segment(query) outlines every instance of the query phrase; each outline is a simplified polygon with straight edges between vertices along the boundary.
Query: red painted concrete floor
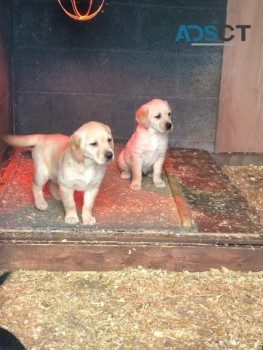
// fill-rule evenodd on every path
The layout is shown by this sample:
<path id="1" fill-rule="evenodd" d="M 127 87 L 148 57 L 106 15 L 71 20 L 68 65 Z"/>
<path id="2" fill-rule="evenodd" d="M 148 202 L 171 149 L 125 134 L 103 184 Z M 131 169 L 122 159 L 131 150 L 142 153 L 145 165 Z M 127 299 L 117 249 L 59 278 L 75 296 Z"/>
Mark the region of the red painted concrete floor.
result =
<path id="1" fill-rule="evenodd" d="M 168 230 L 177 232 L 181 230 L 181 223 L 171 190 L 168 184 L 166 175 L 164 173 L 162 178 L 166 179 L 166 187 L 163 189 L 158 189 L 153 186 L 151 178 L 143 177 L 142 191 L 136 192 L 131 191 L 129 187 L 130 181 L 121 179 L 116 160 L 107 166 L 107 171 L 94 207 L 94 214 L 97 220 L 96 230 L 142 231 L 147 230 L 166 231 Z M 44 212 L 38 211 L 34 206 L 31 184 L 33 177 L 33 163 L 30 157 L 30 153 L 27 151 L 15 155 L 15 163 L 13 172 L 4 192 L 0 198 L 0 230 L 24 230 L 31 229 L 46 230 L 50 231 L 56 229 L 69 231 L 72 230 L 84 229 L 84 226 L 80 223 L 76 225 L 68 225 L 64 223 L 64 210 L 61 201 L 54 200 L 46 185 L 44 192 L 50 207 Z M 75 199 L 77 206 L 78 212 L 80 215 L 83 201 L 83 194 L 80 192 L 75 192 Z M 95 228 L 86 226 L 85 226 L 85 230 L 91 230 Z"/>
<path id="2" fill-rule="evenodd" d="M 86 230 L 133 232 L 172 233 L 196 232 L 203 233 L 237 233 L 254 234 L 262 231 L 257 213 L 252 210 L 245 199 L 231 183 L 229 179 L 215 163 L 211 156 L 207 152 L 198 150 L 173 149 L 168 151 L 167 160 L 170 175 L 174 176 L 180 185 L 180 191 L 188 206 L 193 220 L 193 225 L 189 228 L 182 227 L 180 218 L 166 174 L 163 174 L 167 184 L 166 189 L 156 189 L 148 177 L 143 178 L 143 189 L 139 192 L 134 192 L 129 189 L 130 180 L 121 180 L 116 161 L 108 165 L 107 171 L 94 207 L 94 214 L 97 220 L 97 225 L 93 227 L 84 226 L 80 223 L 72 226 L 64 223 L 64 212 L 62 203 L 52 198 L 46 187 L 45 192 L 49 206 L 46 212 L 39 212 L 34 206 L 31 186 L 33 175 L 33 165 L 29 151 L 16 152 L 11 162 L 12 166 L 7 183 L 1 187 L 5 189 L 0 192 L 0 231 L 5 232 L 11 230 L 19 231 L 26 230 L 37 230 L 50 232 L 54 230 L 61 230 L 67 232 L 75 232 Z M 83 198 L 82 193 L 76 193 L 75 198 L 79 213 L 81 213 L 82 202 Z M 117 147 L 116 155 L 120 148 Z"/>

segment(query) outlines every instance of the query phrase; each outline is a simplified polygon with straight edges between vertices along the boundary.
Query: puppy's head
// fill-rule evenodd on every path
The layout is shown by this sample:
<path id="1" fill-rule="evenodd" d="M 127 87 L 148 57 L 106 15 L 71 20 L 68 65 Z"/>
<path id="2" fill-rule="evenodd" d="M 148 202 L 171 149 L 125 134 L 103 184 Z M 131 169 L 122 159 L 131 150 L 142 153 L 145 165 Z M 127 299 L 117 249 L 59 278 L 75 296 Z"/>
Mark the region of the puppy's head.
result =
<path id="1" fill-rule="evenodd" d="M 70 141 L 70 145 L 73 156 L 78 162 L 86 162 L 92 160 L 98 164 L 104 164 L 109 162 L 114 159 L 114 144 L 110 128 L 106 125 L 101 123 L 95 122 L 88 122 L 80 127 L 71 137 Z"/>
<path id="2" fill-rule="evenodd" d="M 171 120 L 171 109 L 167 101 L 158 99 L 155 99 L 142 106 L 137 110 L 136 115 L 136 119 L 138 123 L 142 125 L 146 128 L 152 128 L 161 133 L 170 132 L 173 128 L 173 124 Z"/>

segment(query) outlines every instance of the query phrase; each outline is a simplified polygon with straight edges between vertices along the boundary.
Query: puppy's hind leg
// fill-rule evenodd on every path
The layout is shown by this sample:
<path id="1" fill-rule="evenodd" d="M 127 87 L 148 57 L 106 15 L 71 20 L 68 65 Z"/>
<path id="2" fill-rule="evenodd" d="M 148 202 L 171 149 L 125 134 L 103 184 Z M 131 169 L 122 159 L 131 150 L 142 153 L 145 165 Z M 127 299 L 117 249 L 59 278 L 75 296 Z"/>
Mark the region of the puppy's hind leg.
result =
<path id="1" fill-rule="evenodd" d="M 50 180 L 48 183 L 49 188 L 51 193 L 56 200 L 60 200 L 61 198 L 59 190 L 59 186 L 57 184 Z"/>
<path id="2" fill-rule="evenodd" d="M 124 149 L 120 154 L 118 158 L 118 164 L 121 171 L 121 178 L 123 179 L 127 179 L 131 178 L 131 172 L 129 168 L 124 160 Z"/>
<path id="3" fill-rule="evenodd" d="M 142 158 L 140 157 L 133 156 L 132 161 L 132 181 L 130 185 L 131 190 L 136 191 L 137 191 L 141 190 L 142 174 Z"/>
<path id="4" fill-rule="evenodd" d="M 131 177 L 131 172 L 128 170 L 122 170 L 121 173 L 121 178 L 124 179 L 130 179 Z"/>
<path id="5" fill-rule="evenodd" d="M 36 208 L 39 210 L 44 211 L 48 208 L 48 205 L 45 199 L 44 198 L 43 191 L 43 187 L 48 180 L 49 176 L 48 177 L 48 172 L 43 169 L 41 169 L 41 174 L 40 171 L 36 170 L 33 183 L 32 186 L 33 194 Z"/>
<path id="6" fill-rule="evenodd" d="M 153 167 L 152 167 L 149 169 L 148 170 L 146 174 L 147 177 L 152 178 L 153 178 Z"/>
<path id="7" fill-rule="evenodd" d="M 155 187 L 159 188 L 163 188 L 166 186 L 165 181 L 163 181 L 161 177 L 163 165 L 165 158 L 165 154 L 159 157 L 153 166 L 153 182 Z"/>

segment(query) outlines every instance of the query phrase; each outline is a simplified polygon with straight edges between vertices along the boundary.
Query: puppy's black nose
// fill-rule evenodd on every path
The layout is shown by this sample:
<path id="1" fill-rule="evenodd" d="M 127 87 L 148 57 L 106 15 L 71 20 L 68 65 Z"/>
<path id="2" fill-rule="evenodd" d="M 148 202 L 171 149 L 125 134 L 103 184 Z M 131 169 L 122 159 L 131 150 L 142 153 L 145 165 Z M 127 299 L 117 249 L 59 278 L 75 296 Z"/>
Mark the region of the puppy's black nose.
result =
<path id="1" fill-rule="evenodd" d="M 113 157 L 113 153 L 111 151 L 107 151 L 105 154 L 105 158 L 108 160 L 111 160 Z"/>
<path id="2" fill-rule="evenodd" d="M 166 122 L 165 126 L 166 124 L 166 129 L 169 130 L 172 128 L 172 123 L 170 122 Z"/>

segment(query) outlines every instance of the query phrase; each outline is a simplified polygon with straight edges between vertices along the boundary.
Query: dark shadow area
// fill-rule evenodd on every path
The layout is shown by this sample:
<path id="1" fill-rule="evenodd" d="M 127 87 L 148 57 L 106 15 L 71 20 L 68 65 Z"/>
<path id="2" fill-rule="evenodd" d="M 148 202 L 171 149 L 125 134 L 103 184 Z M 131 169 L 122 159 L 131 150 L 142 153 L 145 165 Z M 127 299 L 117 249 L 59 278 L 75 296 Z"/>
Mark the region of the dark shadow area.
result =
<path id="1" fill-rule="evenodd" d="M 2 328 L 0 328 L 0 350 L 26 350 L 26 349 L 20 341 L 11 333 L 7 330 Z"/>
<path id="2" fill-rule="evenodd" d="M 0 286 L 8 279 L 11 274 L 11 272 L 6 272 L 1 275 L 0 276 Z"/>

